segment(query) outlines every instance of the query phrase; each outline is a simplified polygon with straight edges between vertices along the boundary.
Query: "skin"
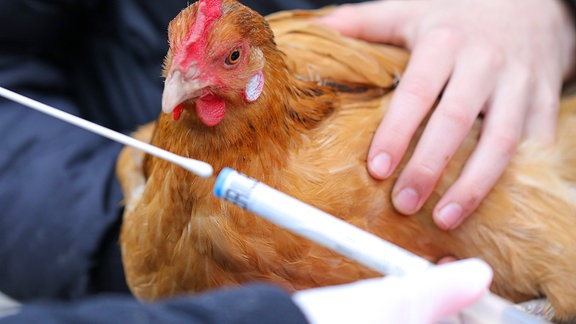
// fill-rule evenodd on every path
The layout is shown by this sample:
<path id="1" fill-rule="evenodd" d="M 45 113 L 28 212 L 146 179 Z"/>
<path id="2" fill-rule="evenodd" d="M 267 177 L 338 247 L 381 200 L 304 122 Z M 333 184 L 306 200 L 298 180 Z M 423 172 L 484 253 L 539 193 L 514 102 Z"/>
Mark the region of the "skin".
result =
<path id="1" fill-rule="evenodd" d="M 500 177 L 522 140 L 536 140 L 545 144 L 554 141 L 562 84 L 574 74 L 576 51 L 576 35 L 575 24 L 565 4 L 559 0 L 422 0 L 400 1 L 388 0 L 341 6 L 322 21 L 346 35 L 369 41 L 399 45 L 411 50 L 411 58 L 388 109 L 373 139 L 368 156 L 368 170 L 375 179 L 385 179 L 391 175 L 401 160 L 415 131 L 430 112 L 431 116 L 412 156 L 396 182 L 392 195 L 394 205 L 400 213 L 409 215 L 417 212 L 428 198 L 447 163 L 467 135 L 478 116 L 483 116 L 483 127 L 479 144 L 467 162 L 462 173 L 440 200 L 433 211 L 436 225 L 445 230 L 454 229 L 474 211 Z M 431 110 L 438 99 L 438 107 Z"/>

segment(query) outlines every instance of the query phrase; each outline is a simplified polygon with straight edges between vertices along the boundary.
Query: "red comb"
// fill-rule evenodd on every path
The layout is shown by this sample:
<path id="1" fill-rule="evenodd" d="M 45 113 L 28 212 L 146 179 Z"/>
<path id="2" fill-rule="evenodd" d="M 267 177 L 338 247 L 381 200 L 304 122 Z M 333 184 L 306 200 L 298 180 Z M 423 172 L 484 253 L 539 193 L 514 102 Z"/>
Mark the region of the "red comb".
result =
<path id="1" fill-rule="evenodd" d="M 204 54 L 207 44 L 208 31 L 214 22 L 216 20 L 222 16 L 223 11 L 222 0 L 199 0 L 196 18 L 181 46 L 176 55 L 174 63 L 185 69 L 189 65 L 191 60 L 200 57 Z"/>
<path id="2" fill-rule="evenodd" d="M 223 1 L 221 0 L 199 0 L 199 12 L 209 18 L 215 19 L 221 16 L 222 14 L 222 5 Z"/>
<path id="3" fill-rule="evenodd" d="M 222 0 L 199 0 L 198 5 L 198 10 L 197 14 L 196 19 L 190 31 L 191 38 L 198 38 L 212 25 L 213 21 L 220 17 L 222 14 Z"/>

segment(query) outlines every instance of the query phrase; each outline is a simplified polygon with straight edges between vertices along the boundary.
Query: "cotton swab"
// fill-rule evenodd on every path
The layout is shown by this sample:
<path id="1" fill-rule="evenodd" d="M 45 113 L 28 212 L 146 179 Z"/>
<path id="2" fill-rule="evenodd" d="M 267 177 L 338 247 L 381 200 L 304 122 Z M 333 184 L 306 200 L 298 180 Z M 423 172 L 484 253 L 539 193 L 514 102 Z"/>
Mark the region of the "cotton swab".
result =
<path id="1" fill-rule="evenodd" d="M 213 173 L 213 169 L 211 165 L 205 162 L 189 158 L 186 158 L 133 138 L 65 112 L 45 104 L 19 94 L 4 88 L 0 86 L 0 96 L 56 118 L 105 137 L 118 142 L 141 150 L 145 152 L 176 164 L 197 175 L 203 178 L 210 177 Z"/>

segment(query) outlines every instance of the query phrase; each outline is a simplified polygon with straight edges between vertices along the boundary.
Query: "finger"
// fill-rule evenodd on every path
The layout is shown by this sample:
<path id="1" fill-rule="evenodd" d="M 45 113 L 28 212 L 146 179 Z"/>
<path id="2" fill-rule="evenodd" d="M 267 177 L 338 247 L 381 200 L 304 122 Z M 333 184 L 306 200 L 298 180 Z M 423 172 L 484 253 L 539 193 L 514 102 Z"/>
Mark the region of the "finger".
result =
<path id="1" fill-rule="evenodd" d="M 343 34 L 350 37 L 363 39 L 367 41 L 385 43 L 403 46 L 404 40 L 403 29 L 408 21 L 416 14 L 420 3 L 414 2 L 380 1 L 364 2 L 366 3 L 344 5 L 340 6 L 328 15 L 319 19 L 320 22 L 338 30 Z"/>
<path id="2" fill-rule="evenodd" d="M 368 169 L 371 175 L 378 179 L 383 179 L 389 176 L 397 166 L 405 152 L 412 138 L 420 124 L 434 104 L 447 81 L 453 67 L 455 42 L 449 35 L 443 32 L 431 32 L 424 37 L 414 49 L 406 70 L 392 98 L 386 113 L 373 138 L 368 155 Z"/>
<path id="3" fill-rule="evenodd" d="M 478 259 L 468 259 L 430 268 L 425 271 L 413 272 L 401 277 L 395 276 L 367 279 L 348 284 L 303 290 L 294 293 L 292 298 L 310 321 L 316 323 L 346 323 L 350 322 L 373 323 L 431 323 L 438 319 L 454 313 L 471 304 L 482 296 L 492 279 L 492 270 L 486 263 Z"/>
<path id="4" fill-rule="evenodd" d="M 434 213 L 435 222 L 441 228 L 447 230 L 456 228 L 462 221 L 476 209 L 482 200 L 492 188 L 501 176 L 515 152 L 521 137 L 525 113 L 527 109 L 529 96 L 533 89 L 529 72 L 517 71 L 507 74 L 511 77 L 504 77 L 493 98 L 490 109 L 485 116 L 482 133 L 477 147 L 470 157 L 458 179 L 448 190 L 437 204 Z"/>
<path id="5" fill-rule="evenodd" d="M 545 144 L 553 142 L 555 138 L 555 133 L 560 104 L 559 102 L 561 94 L 561 83 L 554 84 L 545 79 L 539 79 L 540 85 L 536 87 L 537 91 L 535 99 L 529 107 L 530 109 L 527 114 L 523 135 L 527 138 L 537 140 Z"/>
<path id="6" fill-rule="evenodd" d="M 471 127 L 489 98 L 494 86 L 493 82 L 492 55 L 487 53 L 483 54 L 478 49 L 471 49 L 461 54 L 463 59 L 458 62 L 448 85 L 438 106 L 431 116 L 412 156 L 404 168 L 395 185 L 393 192 L 393 203 L 397 210 L 405 214 L 412 214 L 419 210 L 430 195 L 448 163 L 470 131 Z"/>
<path id="7" fill-rule="evenodd" d="M 493 276 L 493 272 L 489 265 L 479 259 L 467 259 L 442 265 L 429 269 L 427 274 L 417 277 L 412 286 L 418 289 L 414 300 L 406 301 L 408 303 L 412 303 L 419 306 L 418 310 L 420 321 L 416 322 L 423 322 L 433 323 L 447 316 L 456 314 L 464 308 L 471 305 L 482 297 L 487 291 Z"/>
<path id="8" fill-rule="evenodd" d="M 436 264 L 439 265 L 441 265 L 457 261 L 458 259 L 452 256 L 445 256 L 438 260 Z"/>
<path id="9" fill-rule="evenodd" d="M 384 280 L 380 279 L 380 283 L 374 279 L 369 283 L 389 293 L 394 292 L 394 298 L 384 299 L 373 294 L 370 299 L 378 299 L 387 303 L 381 303 L 388 307 L 379 309 L 380 313 L 385 313 L 385 317 L 381 317 L 380 322 L 399 323 L 433 323 L 448 316 L 456 314 L 463 309 L 479 300 L 487 291 L 493 277 L 493 272 L 489 265 L 479 259 L 466 259 L 430 268 L 423 272 L 410 273 L 402 277 L 387 276 Z"/>

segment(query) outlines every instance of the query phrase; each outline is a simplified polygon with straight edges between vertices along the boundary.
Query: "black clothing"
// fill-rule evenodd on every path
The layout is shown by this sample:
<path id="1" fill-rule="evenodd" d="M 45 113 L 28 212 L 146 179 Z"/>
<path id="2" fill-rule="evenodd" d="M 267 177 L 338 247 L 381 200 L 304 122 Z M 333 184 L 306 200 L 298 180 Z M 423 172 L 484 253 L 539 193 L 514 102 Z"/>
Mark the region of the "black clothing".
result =
<path id="1" fill-rule="evenodd" d="M 291 302 L 290 295 L 280 288 L 267 285 L 253 285 L 231 290 L 218 290 L 194 298 L 184 297 L 166 300 L 155 304 L 144 304 L 125 296 L 109 296 L 93 297 L 87 300 L 63 303 L 45 302 L 26 305 L 20 312 L 15 315 L 0 319 L 0 324 L 35 323 L 113 323 L 187 323 L 250 324 L 254 323 L 289 324 L 306 323 L 306 319 L 299 309 Z"/>

